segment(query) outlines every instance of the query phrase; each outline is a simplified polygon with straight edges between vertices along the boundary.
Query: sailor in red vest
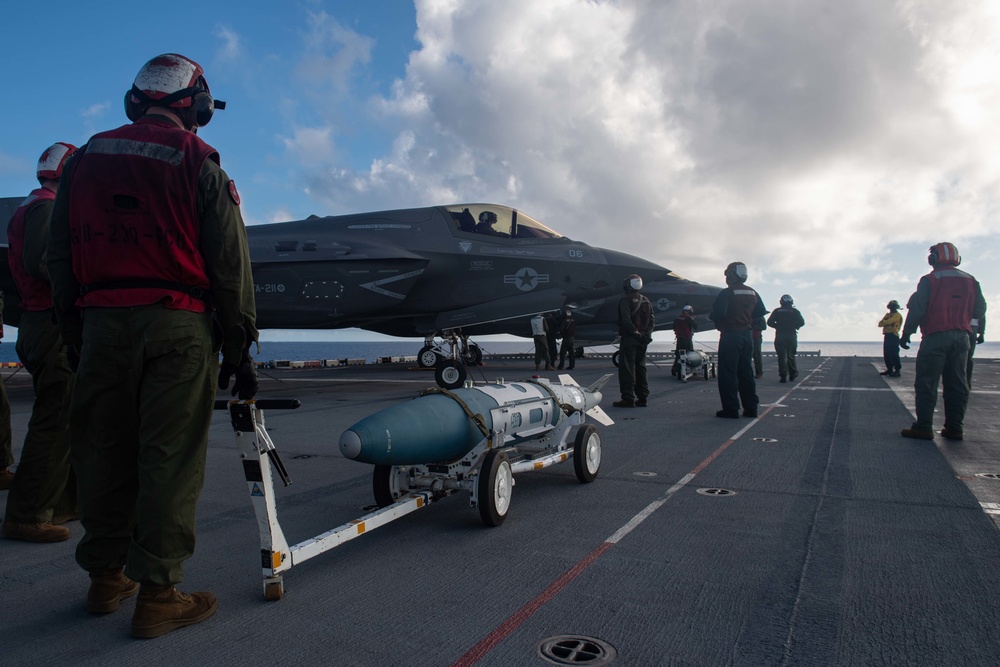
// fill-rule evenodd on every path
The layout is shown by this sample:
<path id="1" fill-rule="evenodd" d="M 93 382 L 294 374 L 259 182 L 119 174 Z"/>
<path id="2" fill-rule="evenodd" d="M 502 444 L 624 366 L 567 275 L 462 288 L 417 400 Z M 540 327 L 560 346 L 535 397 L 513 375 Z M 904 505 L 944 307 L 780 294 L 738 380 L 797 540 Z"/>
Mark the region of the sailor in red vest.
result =
<path id="1" fill-rule="evenodd" d="M 956 247 L 952 243 L 942 242 L 931 247 L 928 258 L 932 271 L 920 279 L 916 290 L 907 303 L 908 312 L 899 345 L 908 350 L 911 336 L 920 328 L 921 341 L 916 360 L 915 397 L 916 421 L 900 433 L 905 437 L 930 440 L 934 437 L 933 416 L 937 398 L 939 380 L 943 381 L 943 394 L 945 418 L 941 435 L 947 439 L 963 440 L 964 420 L 969 394 L 966 371 L 971 323 L 985 317 L 986 303 L 978 281 L 971 275 L 958 269 L 961 259 Z"/>
<path id="2" fill-rule="evenodd" d="M 671 374 L 677 376 L 680 371 L 680 366 L 679 359 L 681 351 L 690 351 L 694 349 L 693 342 L 693 336 L 698 326 L 697 322 L 694 318 L 694 311 L 693 307 L 689 305 L 684 305 L 680 314 L 673 320 L 673 328 L 676 340 L 675 345 L 675 361 L 672 366 Z"/>
<path id="3" fill-rule="evenodd" d="M 195 548 L 195 507 L 203 485 L 208 435 L 215 396 L 213 374 L 222 351 L 219 388 L 227 388 L 235 374 L 234 394 L 252 399 L 258 386 L 249 347 L 258 338 L 248 246 L 236 186 L 220 166 L 219 154 L 196 134 L 224 104 L 213 99 L 200 64 L 179 54 L 165 54 L 148 61 L 140 70 L 124 101 L 130 124 L 93 136 L 67 166 L 53 211 L 48 259 L 57 316 L 65 342 L 80 350 L 79 372 L 70 414 L 72 460 L 79 479 L 81 518 L 86 534 L 77 548 L 77 561 L 91 576 L 87 610 L 98 614 L 112 611 L 141 584 L 131 627 L 134 637 L 154 637 L 210 617 L 218 606 L 210 592 L 184 594 L 173 586 L 183 580 L 183 565 Z"/>
<path id="4" fill-rule="evenodd" d="M 74 145 L 57 142 L 45 150 L 38 162 L 36 173 L 40 187 L 32 191 L 12 216 L 7 229 L 9 267 L 20 298 L 21 319 L 15 348 L 20 360 L 31 376 L 35 397 L 19 463 L 9 491 L 3 527 L 4 537 L 34 542 L 57 542 L 69 539 L 70 531 L 60 523 L 75 517 L 76 491 L 70 468 L 69 435 L 69 408 L 74 376 L 67 359 L 65 347 L 53 318 L 52 294 L 45 264 L 45 251 L 49 227 L 49 220 L 64 165 L 77 149 Z"/>

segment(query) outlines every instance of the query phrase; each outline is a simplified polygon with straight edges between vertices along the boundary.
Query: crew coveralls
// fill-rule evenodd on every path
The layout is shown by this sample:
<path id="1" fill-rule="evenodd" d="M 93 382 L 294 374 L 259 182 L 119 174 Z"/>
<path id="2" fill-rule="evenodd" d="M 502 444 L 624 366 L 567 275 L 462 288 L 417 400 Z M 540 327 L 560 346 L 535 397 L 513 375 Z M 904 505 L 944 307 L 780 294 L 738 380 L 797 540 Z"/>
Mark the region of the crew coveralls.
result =
<path id="1" fill-rule="evenodd" d="M 645 359 L 648 345 L 651 341 L 655 323 L 652 306 L 648 298 L 637 292 L 629 292 L 619 301 L 618 318 L 620 338 L 619 359 L 619 380 L 621 397 L 624 401 L 643 402 L 648 398 L 649 392 Z"/>
<path id="2" fill-rule="evenodd" d="M 535 350 L 535 364 L 536 370 L 540 369 L 541 360 L 545 360 L 545 370 L 551 370 L 551 361 L 548 348 L 547 337 L 548 323 L 540 314 L 531 318 L 530 323 Z"/>
<path id="3" fill-rule="evenodd" d="M 195 548 L 195 509 L 203 485 L 208 434 L 215 396 L 214 380 L 220 343 L 224 362 L 238 365 L 245 344 L 258 340 L 248 245 L 235 186 L 219 165 L 217 152 L 194 135 L 155 115 L 147 115 L 133 124 L 95 136 L 65 167 L 53 214 L 48 261 L 59 324 L 68 344 L 82 345 L 77 387 L 70 414 L 73 462 L 79 472 L 81 513 L 86 535 L 77 547 L 77 562 L 90 573 L 110 572 L 122 567 L 131 580 L 162 586 L 180 583 L 184 564 Z M 86 277 L 136 264 L 127 254 L 141 253 L 151 256 L 150 273 L 157 279 L 170 264 L 203 270 L 210 306 L 190 292 L 150 284 L 148 273 L 81 294 Z M 212 306 L 221 340 L 213 340 Z"/>
<path id="4" fill-rule="evenodd" d="M 574 318 L 570 315 L 565 315 L 562 324 L 562 339 L 559 357 L 558 369 L 563 369 L 568 354 L 569 362 L 568 369 L 572 370 L 575 366 L 575 343 L 576 323 Z"/>
<path id="5" fill-rule="evenodd" d="M 886 366 L 887 373 L 898 373 L 901 369 L 901 365 L 899 349 L 899 333 L 903 323 L 902 315 L 897 311 L 894 310 L 884 316 L 880 321 L 878 325 L 883 327 L 884 342 L 883 343 L 883 350 L 884 362 Z"/>
<path id="6" fill-rule="evenodd" d="M 65 348 L 53 315 L 51 291 L 44 263 L 46 243 L 54 194 L 51 190 L 40 188 L 32 192 L 8 225 L 9 261 L 11 272 L 21 298 L 21 316 L 15 349 L 21 362 L 31 376 L 35 396 L 19 463 L 9 492 L 5 520 L 12 523 L 31 524 L 51 522 L 54 515 L 75 512 L 76 487 L 70 464 L 69 405 L 75 377 L 68 364 Z"/>
<path id="7" fill-rule="evenodd" d="M 680 364 L 679 359 L 682 352 L 694 350 L 693 341 L 693 335 L 697 328 L 697 322 L 692 316 L 683 312 L 674 319 L 673 328 L 676 337 L 675 350 L 675 361 L 672 367 L 671 374 L 677 376 L 680 371 Z"/>
<path id="8" fill-rule="evenodd" d="M 985 318 L 986 304 L 980 285 L 973 276 L 952 266 L 938 266 L 920 279 L 917 289 L 907 303 L 907 315 L 903 330 L 903 338 L 907 338 L 921 328 L 921 340 L 916 360 L 915 395 L 916 420 L 911 427 L 916 431 L 932 431 L 939 381 L 943 381 L 943 397 L 945 412 L 944 428 L 954 434 L 963 434 L 964 418 L 968 402 L 969 388 L 966 377 L 971 323 Z"/>
<path id="9" fill-rule="evenodd" d="M 714 302 L 709 317 L 720 331 L 720 339 L 718 355 L 718 385 L 723 411 L 729 415 L 738 416 L 741 403 L 744 410 L 752 414 L 756 412 L 759 401 L 756 392 L 756 386 L 752 364 L 753 343 L 751 330 L 754 319 L 763 318 L 767 311 L 758 293 L 748 285 L 742 284 L 722 289 Z"/>
<path id="10" fill-rule="evenodd" d="M 774 345 L 777 356 L 779 376 L 782 381 L 789 380 L 794 381 L 798 374 L 796 361 L 797 345 L 797 330 L 806 324 L 799 310 L 791 306 L 781 306 L 773 311 L 767 321 L 767 325 L 776 330 Z"/>

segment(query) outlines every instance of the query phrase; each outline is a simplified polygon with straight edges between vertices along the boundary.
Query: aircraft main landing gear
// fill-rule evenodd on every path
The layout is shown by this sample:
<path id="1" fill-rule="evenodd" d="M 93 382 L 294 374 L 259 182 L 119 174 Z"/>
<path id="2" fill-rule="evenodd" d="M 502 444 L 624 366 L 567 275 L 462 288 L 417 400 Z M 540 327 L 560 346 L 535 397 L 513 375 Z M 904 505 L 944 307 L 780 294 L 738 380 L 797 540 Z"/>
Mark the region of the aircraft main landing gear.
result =
<path id="1" fill-rule="evenodd" d="M 483 356 L 482 349 L 476 344 L 469 341 L 469 337 L 463 334 L 460 328 L 442 331 L 440 342 L 436 341 L 436 335 L 425 337 L 425 344 L 417 355 L 418 365 L 422 368 L 435 368 L 435 381 L 441 388 L 454 389 L 462 386 L 468 378 L 468 366 L 478 366 L 482 364 Z"/>

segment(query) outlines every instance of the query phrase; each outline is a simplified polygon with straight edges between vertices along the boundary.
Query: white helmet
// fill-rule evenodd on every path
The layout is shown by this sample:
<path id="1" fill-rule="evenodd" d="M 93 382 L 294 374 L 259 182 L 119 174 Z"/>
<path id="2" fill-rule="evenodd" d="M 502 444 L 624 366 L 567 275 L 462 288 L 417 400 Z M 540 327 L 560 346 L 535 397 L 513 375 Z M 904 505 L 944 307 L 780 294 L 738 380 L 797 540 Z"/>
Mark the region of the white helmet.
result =
<path id="1" fill-rule="evenodd" d="M 631 274 L 624 280 L 623 287 L 625 291 L 640 291 L 643 286 L 642 278 L 636 274 Z"/>
<path id="2" fill-rule="evenodd" d="M 727 280 L 727 284 L 734 282 L 741 284 L 745 283 L 748 277 L 748 273 L 746 265 L 741 262 L 732 262 L 727 267 L 724 273 L 724 275 Z"/>
<path id="3" fill-rule="evenodd" d="M 186 126 L 195 128 L 207 125 L 216 109 L 225 109 L 226 103 L 212 98 L 202 67 L 196 62 L 182 55 L 170 53 L 158 56 L 145 63 L 136 76 L 132 87 L 125 95 L 126 116 L 134 122 L 139 119 L 150 105 L 170 107 L 180 115 Z"/>
<path id="4" fill-rule="evenodd" d="M 685 305 L 682 309 L 682 311 L 686 313 L 693 314 L 694 310 L 692 306 L 690 305 Z"/>
<path id="5" fill-rule="evenodd" d="M 71 144 L 61 142 L 57 142 L 45 150 L 39 159 L 36 169 L 36 176 L 40 183 L 43 183 L 47 180 L 59 180 L 64 166 L 67 161 L 76 151 L 77 147 Z"/>

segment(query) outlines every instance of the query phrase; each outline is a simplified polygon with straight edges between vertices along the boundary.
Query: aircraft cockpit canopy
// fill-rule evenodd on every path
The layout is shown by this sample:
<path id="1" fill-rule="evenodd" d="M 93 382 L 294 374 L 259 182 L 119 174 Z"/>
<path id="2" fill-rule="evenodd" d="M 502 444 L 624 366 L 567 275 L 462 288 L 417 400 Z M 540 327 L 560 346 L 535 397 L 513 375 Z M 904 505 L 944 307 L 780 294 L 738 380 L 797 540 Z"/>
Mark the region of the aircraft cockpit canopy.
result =
<path id="1" fill-rule="evenodd" d="M 457 229 L 462 232 L 480 234 L 502 238 L 527 239 L 559 239 L 563 236 L 530 217 L 510 207 L 488 204 L 461 204 L 444 207 L 450 215 Z"/>

